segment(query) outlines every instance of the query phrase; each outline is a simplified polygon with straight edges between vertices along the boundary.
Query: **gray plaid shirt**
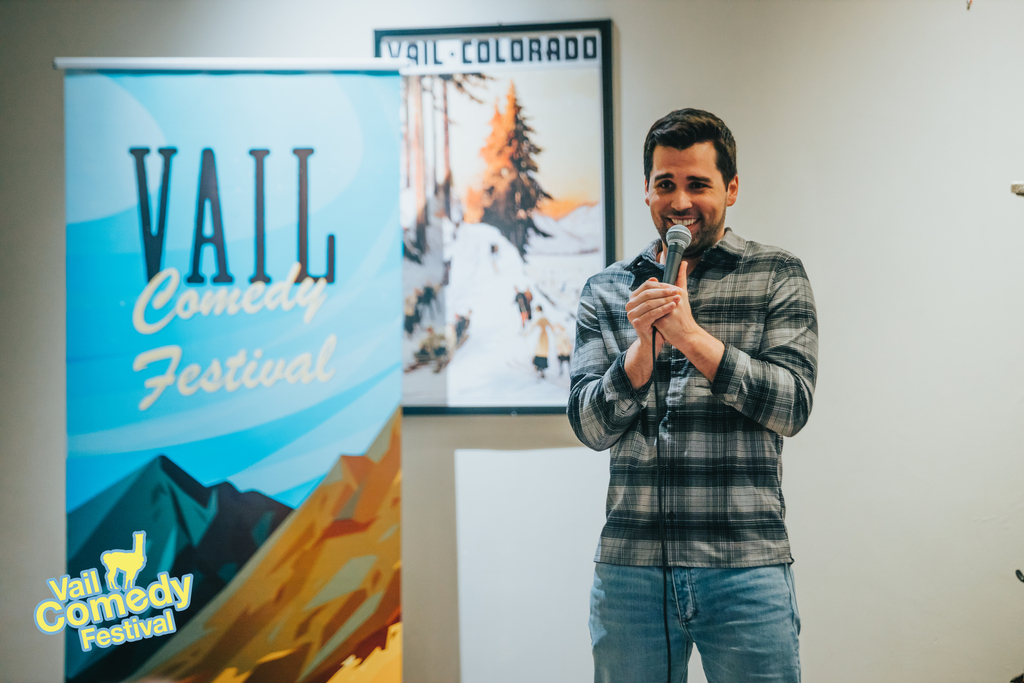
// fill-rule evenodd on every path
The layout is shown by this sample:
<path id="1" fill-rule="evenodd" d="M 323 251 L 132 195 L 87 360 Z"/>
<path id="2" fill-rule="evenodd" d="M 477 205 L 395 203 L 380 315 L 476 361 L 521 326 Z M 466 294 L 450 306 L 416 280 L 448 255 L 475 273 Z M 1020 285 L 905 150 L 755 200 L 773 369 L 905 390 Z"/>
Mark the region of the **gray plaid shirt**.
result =
<path id="1" fill-rule="evenodd" d="M 710 382 L 676 349 L 666 345 L 656 364 L 662 406 L 660 419 L 655 417 L 653 382 L 634 391 L 624 369 L 625 352 L 637 337 L 624 308 L 630 293 L 649 277 L 661 277 L 664 267 L 657 263 L 658 239 L 634 260 L 616 263 L 589 279 L 581 295 L 567 415 L 578 438 L 594 450 L 611 449 L 607 517 L 594 560 L 613 564 L 661 565 L 661 552 L 658 522 L 655 432 L 661 439 L 666 539 L 670 566 L 745 567 L 793 562 L 784 521 L 785 504 L 781 489 L 783 436 L 792 436 L 804 426 L 810 413 L 817 366 L 817 323 L 812 291 L 801 261 L 784 250 L 747 241 L 728 229 L 723 239 L 707 251 L 687 281 L 691 309 L 697 323 L 726 346 L 714 382 Z"/>

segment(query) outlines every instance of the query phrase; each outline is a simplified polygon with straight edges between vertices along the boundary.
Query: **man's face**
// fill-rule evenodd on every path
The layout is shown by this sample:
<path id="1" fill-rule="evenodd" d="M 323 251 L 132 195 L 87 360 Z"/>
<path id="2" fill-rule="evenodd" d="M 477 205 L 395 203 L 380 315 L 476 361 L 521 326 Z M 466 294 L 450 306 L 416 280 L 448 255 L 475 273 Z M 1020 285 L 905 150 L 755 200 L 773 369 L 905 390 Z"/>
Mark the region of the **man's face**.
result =
<path id="1" fill-rule="evenodd" d="M 684 254 L 697 255 L 711 247 L 724 236 L 726 207 L 735 204 L 738 191 L 738 177 L 733 177 L 727 187 L 716 165 L 717 154 L 712 142 L 702 142 L 682 150 L 658 145 L 654 150 L 652 168 L 649 178 L 645 178 L 645 202 L 650 208 L 653 221 L 663 241 L 669 229 L 676 225 L 682 225 L 688 228 L 694 238 Z"/>

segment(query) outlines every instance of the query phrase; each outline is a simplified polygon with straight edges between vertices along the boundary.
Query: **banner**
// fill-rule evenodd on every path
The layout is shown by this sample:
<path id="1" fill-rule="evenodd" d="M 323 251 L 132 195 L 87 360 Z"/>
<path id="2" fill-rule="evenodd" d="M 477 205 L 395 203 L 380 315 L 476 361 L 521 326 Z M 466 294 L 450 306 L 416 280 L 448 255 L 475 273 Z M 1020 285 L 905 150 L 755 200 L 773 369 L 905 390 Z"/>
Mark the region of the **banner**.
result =
<path id="1" fill-rule="evenodd" d="M 281 72 L 113 69 L 68 71 L 65 81 L 67 253 L 67 573 L 49 580 L 34 619 L 42 632 L 65 635 L 67 681 L 398 681 L 401 677 L 400 543 L 401 235 L 398 219 L 399 78 L 396 72 Z"/>
<path id="2" fill-rule="evenodd" d="M 376 56 L 408 59 L 402 107 L 404 139 L 401 169 L 401 221 L 404 233 L 404 403 L 407 412 L 564 412 L 569 392 L 569 371 L 579 297 L 586 280 L 614 260 L 613 157 L 611 139 L 611 21 L 376 31 Z"/>

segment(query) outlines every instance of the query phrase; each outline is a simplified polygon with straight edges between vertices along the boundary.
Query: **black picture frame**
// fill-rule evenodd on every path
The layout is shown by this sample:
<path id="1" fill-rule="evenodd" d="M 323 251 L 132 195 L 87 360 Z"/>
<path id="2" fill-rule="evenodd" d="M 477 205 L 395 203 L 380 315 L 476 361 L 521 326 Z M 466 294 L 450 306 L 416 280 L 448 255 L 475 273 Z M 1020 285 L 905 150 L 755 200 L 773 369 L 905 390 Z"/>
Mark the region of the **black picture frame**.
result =
<path id="1" fill-rule="evenodd" d="M 604 267 L 615 261 L 616 247 L 616 221 L 613 117 L 612 22 L 609 18 L 566 22 L 480 25 L 379 29 L 374 30 L 374 55 L 379 58 L 404 56 L 414 60 L 416 66 L 425 67 L 439 64 L 436 55 L 438 41 L 462 36 L 477 39 L 477 51 L 481 50 L 478 39 L 484 36 L 495 37 L 495 59 L 502 62 L 496 37 L 520 34 L 546 36 L 571 32 L 596 33 L 599 37 L 597 51 L 600 63 L 601 136 L 602 152 L 601 205 L 603 209 L 604 237 Z M 410 405 L 403 399 L 403 413 L 409 415 L 440 415 L 487 414 L 492 415 L 565 414 L 566 406 L 538 405 L 484 405 L 464 406 L 442 405 Z M 400 44 L 422 44 L 422 51 L 418 46 L 414 56 L 411 51 L 406 55 L 395 54 L 394 45 Z M 484 71 L 477 67 L 464 69 L 463 74 Z M 568 43 L 563 39 L 565 59 L 569 59 Z M 577 42 L 581 58 L 586 46 Z M 462 57 L 465 61 L 467 51 L 464 42 Z M 520 46 L 519 57 L 523 60 L 523 50 Z"/>

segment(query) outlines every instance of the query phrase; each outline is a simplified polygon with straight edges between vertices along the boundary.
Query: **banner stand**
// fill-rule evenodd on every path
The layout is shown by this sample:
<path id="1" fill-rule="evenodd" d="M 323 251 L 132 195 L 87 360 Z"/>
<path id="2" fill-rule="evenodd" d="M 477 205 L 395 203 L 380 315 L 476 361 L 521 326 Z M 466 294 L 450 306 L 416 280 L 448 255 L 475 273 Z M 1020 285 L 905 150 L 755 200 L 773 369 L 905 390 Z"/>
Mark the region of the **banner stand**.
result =
<path id="1" fill-rule="evenodd" d="M 70 683 L 101 681 L 401 681 L 401 230 L 399 224 L 400 60 L 140 58 L 56 58 L 54 68 L 65 70 L 67 258 L 67 571 L 42 585 L 35 620 L 41 631 L 66 638 L 65 676 Z"/>

